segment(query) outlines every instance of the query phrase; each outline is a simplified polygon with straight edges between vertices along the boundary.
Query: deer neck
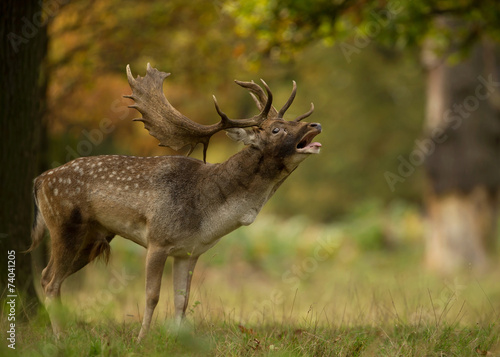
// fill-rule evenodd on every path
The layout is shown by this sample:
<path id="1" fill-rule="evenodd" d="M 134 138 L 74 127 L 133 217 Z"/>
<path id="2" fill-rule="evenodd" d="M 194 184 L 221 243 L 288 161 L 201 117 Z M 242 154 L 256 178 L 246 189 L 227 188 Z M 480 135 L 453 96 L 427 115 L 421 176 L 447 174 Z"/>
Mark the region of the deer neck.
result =
<path id="1" fill-rule="evenodd" d="M 232 186 L 236 185 L 246 190 L 257 191 L 265 190 L 266 186 L 272 187 L 290 174 L 285 167 L 280 161 L 268 156 L 260 149 L 249 146 L 236 154 L 220 165 L 219 169 L 222 177 L 226 178 L 226 182 Z"/>
<path id="2" fill-rule="evenodd" d="M 279 186 L 289 174 L 286 170 L 280 169 L 280 165 L 273 161 L 260 150 L 252 147 L 248 147 L 234 155 L 225 162 L 214 167 L 215 171 L 211 178 L 213 186 L 212 194 L 220 201 L 220 205 L 225 212 L 232 212 L 228 215 L 238 221 L 240 225 L 247 225 L 253 222 L 256 216 L 267 201 L 274 193 Z"/>

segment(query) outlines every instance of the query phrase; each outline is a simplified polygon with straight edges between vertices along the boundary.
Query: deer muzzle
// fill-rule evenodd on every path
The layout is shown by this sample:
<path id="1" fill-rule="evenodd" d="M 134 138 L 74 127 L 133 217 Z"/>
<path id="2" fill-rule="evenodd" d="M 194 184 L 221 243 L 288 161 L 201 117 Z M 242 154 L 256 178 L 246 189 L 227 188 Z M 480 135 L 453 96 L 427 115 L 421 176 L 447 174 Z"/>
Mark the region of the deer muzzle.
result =
<path id="1" fill-rule="evenodd" d="M 317 135 L 321 133 L 322 129 L 321 124 L 317 123 L 310 123 L 307 127 L 311 128 L 302 138 L 297 145 L 296 149 L 298 153 L 309 154 L 317 154 L 320 152 L 320 148 L 322 147 L 321 143 L 317 142 L 313 142 L 313 140 Z"/>

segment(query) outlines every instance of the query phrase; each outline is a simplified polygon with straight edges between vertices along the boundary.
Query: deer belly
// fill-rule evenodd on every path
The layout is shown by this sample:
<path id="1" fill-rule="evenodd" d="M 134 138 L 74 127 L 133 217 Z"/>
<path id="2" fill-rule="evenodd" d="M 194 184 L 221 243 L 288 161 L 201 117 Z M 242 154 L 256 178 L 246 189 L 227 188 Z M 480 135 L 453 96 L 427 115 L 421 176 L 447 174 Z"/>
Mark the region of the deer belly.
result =
<path id="1" fill-rule="evenodd" d="M 98 214 L 98 220 L 100 224 L 110 231 L 145 247 L 147 246 L 146 231 L 147 233 L 146 220 L 143 216 L 128 210 L 122 208 L 122 209 L 112 211 L 108 211 L 103 214 Z"/>

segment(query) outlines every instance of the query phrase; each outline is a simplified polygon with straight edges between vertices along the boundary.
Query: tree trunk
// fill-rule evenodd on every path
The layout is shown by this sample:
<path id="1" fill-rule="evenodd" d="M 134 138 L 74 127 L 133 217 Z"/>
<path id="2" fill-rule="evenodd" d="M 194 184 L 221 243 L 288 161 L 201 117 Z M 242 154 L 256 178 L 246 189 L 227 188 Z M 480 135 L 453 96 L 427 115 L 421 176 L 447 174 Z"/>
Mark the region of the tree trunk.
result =
<path id="1" fill-rule="evenodd" d="M 0 278 L 2 289 L 2 302 L 6 295 L 17 295 L 15 310 L 18 318 L 28 317 L 38 305 L 38 301 L 33 282 L 31 255 L 23 253 L 31 244 L 30 232 L 33 206 L 32 199 L 32 181 L 38 172 L 38 162 L 41 120 L 41 101 L 43 97 L 43 64 L 47 49 L 47 38 L 46 25 L 50 17 L 41 7 L 42 1 L 16 0 L 2 0 L 1 4 L 0 35 L 4 43 L 0 48 L 0 70 L 1 76 L 0 87 L 0 118 L 2 136 L 0 152 L 2 167 L 0 177 L 0 193 L 2 208 L 0 212 Z M 8 252 L 15 256 L 15 268 L 8 271 Z M 5 289 L 8 283 L 15 285 L 15 290 Z M 8 272 L 15 274 L 15 279 L 9 281 Z"/>
<path id="2" fill-rule="evenodd" d="M 427 90 L 426 135 L 435 148 L 426 158 L 426 171 L 428 182 L 425 200 L 428 217 L 426 236 L 426 262 L 428 267 L 441 273 L 451 273 L 462 268 L 470 268 L 474 270 L 482 270 L 487 266 L 489 254 L 494 251 L 497 212 L 500 181 L 500 115 L 491 101 L 500 94 L 500 84 L 491 68 L 485 65 L 485 58 L 488 48 L 484 43 L 479 43 L 474 46 L 466 59 L 455 65 L 451 64 L 447 56 L 437 57 L 431 53 L 431 48 L 424 48 L 424 63 L 428 68 Z"/>

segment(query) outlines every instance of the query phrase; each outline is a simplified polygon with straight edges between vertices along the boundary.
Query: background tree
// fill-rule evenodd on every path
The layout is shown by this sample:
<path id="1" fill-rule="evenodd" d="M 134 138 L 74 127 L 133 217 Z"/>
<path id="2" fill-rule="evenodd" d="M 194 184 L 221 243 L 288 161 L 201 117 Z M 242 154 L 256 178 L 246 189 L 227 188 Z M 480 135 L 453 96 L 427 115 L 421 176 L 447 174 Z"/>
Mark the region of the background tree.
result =
<path id="1" fill-rule="evenodd" d="M 489 253 L 494 251 L 500 176 L 500 115 L 498 103 L 500 96 L 500 82 L 497 73 L 497 57 L 495 53 L 495 44 L 484 38 L 471 45 L 466 57 L 458 63 L 449 63 L 449 56 L 453 51 L 453 46 L 460 46 L 455 41 L 451 41 L 451 47 L 446 55 L 436 56 L 433 47 L 437 44 L 430 38 L 425 45 L 424 65 L 427 69 L 427 107 L 425 131 L 429 144 L 435 147 L 427 159 L 426 166 L 429 182 L 426 195 L 426 205 L 428 209 L 429 225 L 427 234 L 426 255 L 428 265 L 441 271 L 450 272 L 470 264 L 476 268 L 481 269 L 485 267 Z M 458 19 L 449 17 L 440 17 L 438 26 L 447 31 L 454 33 L 471 25 Z"/>
<path id="2" fill-rule="evenodd" d="M 389 1 L 385 2 L 344 0 L 339 2 L 319 1 L 284 0 L 273 2 L 255 0 L 244 5 L 234 2 L 227 2 L 227 11 L 236 14 L 243 36 L 255 31 L 259 33 L 261 50 L 288 54 L 316 40 L 336 44 L 349 64 L 372 42 L 391 50 L 411 47 L 425 49 L 427 76 L 427 107 L 424 140 L 420 142 L 408 158 L 400 160 L 399 175 L 391 173 L 386 176 L 389 186 L 393 187 L 414 171 L 424 160 L 428 184 L 424 194 L 429 225 L 426 235 L 427 264 L 440 272 L 449 272 L 470 264 L 478 268 L 484 267 L 495 242 L 495 227 L 500 179 L 500 124 L 497 107 L 492 99 L 497 97 L 497 62 L 491 41 L 499 40 L 500 9 L 495 1 Z M 482 101 L 475 92 L 482 84 L 487 92 Z M 451 116 L 461 105 L 462 114 L 456 112 Z M 489 46 L 482 45 L 487 37 Z"/>
<path id="3" fill-rule="evenodd" d="M 44 91 L 43 68 L 47 47 L 46 25 L 49 20 L 49 14 L 41 8 L 41 1 L 28 1 L 6 0 L 1 5 L 0 35 L 3 42 L 0 55 L 1 90 L 0 119 L 2 136 L 0 153 L 1 153 L 2 170 L 0 186 L 0 196 L 2 200 L 2 208 L 0 212 L 1 280 L 3 288 L 7 286 L 7 251 L 15 251 L 15 285 L 22 304 L 17 306 L 16 311 L 21 315 L 29 312 L 39 304 L 33 282 L 31 256 L 23 253 L 31 244 L 30 232 L 32 209 L 32 181 L 38 170 L 38 160 Z M 2 292 L 3 296 L 9 293 L 6 288 Z"/>

